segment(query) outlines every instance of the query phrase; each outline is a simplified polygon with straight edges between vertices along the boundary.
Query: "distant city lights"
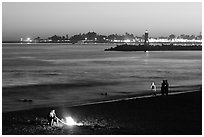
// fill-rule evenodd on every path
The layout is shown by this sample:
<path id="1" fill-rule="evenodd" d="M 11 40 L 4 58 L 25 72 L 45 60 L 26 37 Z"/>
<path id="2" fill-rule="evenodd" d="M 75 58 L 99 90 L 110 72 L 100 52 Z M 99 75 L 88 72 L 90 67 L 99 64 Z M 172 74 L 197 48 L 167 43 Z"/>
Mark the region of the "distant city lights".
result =
<path id="1" fill-rule="evenodd" d="M 81 43 L 79 44 L 86 43 L 84 44 L 91 43 L 109 43 L 107 42 L 114 43 L 145 43 L 143 42 L 152 43 L 189 43 L 202 43 L 202 33 L 199 33 L 201 34 L 197 36 L 195 35 L 186 35 L 184 34 L 177 36 L 173 34 L 170 35 L 166 37 L 163 36 L 159 37 L 148 37 L 148 30 L 145 30 L 145 34 L 139 37 L 132 34 L 127 33 L 123 35 L 113 34 L 107 36 L 103 35 L 98 35 L 98 34 L 94 32 L 90 32 L 86 34 L 81 34 L 75 35 L 69 38 L 68 39 L 68 35 L 64 36 L 59 36 L 55 35 L 46 39 L 40 38 L 39 36 L 35 38 L 32 40 L 30 37 L 24 38 L 21 37 L 20 40 L 21 43 L 48 43 L 46 42 L 55 43 Z"/>
<path id="2" fill-rule="evenodd" d="M 127 39 L 125 40 L 123 41 L 125 42 L 131 42 L 131 40 Z"/>
<path id="3" fill-rule="evenodd" d="M 30 41 L 31 39 L 28 37 L 26 41 Z"/>

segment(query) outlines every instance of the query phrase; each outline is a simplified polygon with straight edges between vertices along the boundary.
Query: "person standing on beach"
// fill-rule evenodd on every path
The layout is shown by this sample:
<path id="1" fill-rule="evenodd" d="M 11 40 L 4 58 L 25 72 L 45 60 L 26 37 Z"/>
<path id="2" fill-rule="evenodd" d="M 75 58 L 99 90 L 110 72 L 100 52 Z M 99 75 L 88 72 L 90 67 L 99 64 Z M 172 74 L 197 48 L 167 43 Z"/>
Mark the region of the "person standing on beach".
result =
<path id="1" fill-rule="evenodd" d="M 151 90 L 154 96 L 156 96 L 156 86 L 153 81 L 151 85 Z"/>
<path id="2" fill-rule="evenodd" d="M 164 79 L 161 85 L 161 91 L 162 97 L 164 95 L 165 91 L 165 81 Z"/>
<path id="3" fill-rule="evenodd" d="M 169 89 L 169 84 L 167 80 L 165 80 L 165 94 L 168 95 L 168 89 L 169 91 L 168 87 Z"/>

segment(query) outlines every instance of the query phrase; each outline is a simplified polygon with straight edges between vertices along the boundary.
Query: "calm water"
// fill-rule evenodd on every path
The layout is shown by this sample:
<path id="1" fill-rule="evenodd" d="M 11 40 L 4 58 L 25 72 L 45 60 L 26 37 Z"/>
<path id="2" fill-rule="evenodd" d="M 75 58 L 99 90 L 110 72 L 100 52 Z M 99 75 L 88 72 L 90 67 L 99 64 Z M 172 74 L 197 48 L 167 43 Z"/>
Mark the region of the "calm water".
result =
<path id="1" fill-rule="evenodd" d="M 114 45 L 57 45 L 53 44 L 47 45 L 43 44 L 39 45 L 30 45 L 4 44 L 2 50 L 2 69 L 3 101 L 3 111 L 7 111 L 57 105 L 74 105 L 89 102 L 106 98 L 100 94 L 108 91 L 108 96 L 121 96 L 149 92 L 151 82 L 154 81 L 159 88 L 162 79 L 168 79 L 170 86 L 175 86 L 196 85 L 202 83 L 202 51 L 163 51 L 144 53 L 146 52 L 105 52 L 104 49 Z M 5 87 L 21 86 L 26 85 L 37 85 L 35 87 L 46 84 L 52 84 L 54 88 L 48 89 L 44 86 L 41 90 L 29 89 L 28 87 L 28 91 L 20 90 L 6 91 Z M 19 100 L 24 98 L 34 99 L 33 103 L 18 102 Z M 59 88 L 61 83 L 63 84 L 62 88 Z"/>

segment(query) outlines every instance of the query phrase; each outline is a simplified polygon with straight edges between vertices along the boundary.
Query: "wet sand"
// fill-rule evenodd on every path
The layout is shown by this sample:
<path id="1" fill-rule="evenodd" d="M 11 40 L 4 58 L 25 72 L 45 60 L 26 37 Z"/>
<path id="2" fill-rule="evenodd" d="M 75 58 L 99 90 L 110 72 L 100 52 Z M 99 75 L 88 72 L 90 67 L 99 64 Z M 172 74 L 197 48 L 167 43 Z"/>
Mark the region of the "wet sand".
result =
<path id="1" fill-rule="evenodd" d="M 11 112 L 6 112 L 2 114 L 2 135 L 8 135 L 27 134 L 31 135 L 50 134 L 60 134 L 64 135 L 68 134 L 77 135 L 90 135 L 96 134 L 117 135 L 134 135 L 138 134 L 143 135 L 143 134 L 147 135 L 151 134 L 152 135 L 181 135 L 202 134 L 202 94 L 201 89 L 196 91 L 176 94 L 171 94 L 168 96 L 162 96 L 158 95 L 155 97 L 149 97 L 134 98 L 126 100 L 122 100 L 111 102 L 93 104 L 71 107 L 61 106 L 57 107 L 53 107 L 56 111 L 58 118 L 64 118 L 67 116 L 71 116 L 78 122 L 83 123 L 83 126 L 71 126 L 73 127 L 65 126 L 51 127 L 47 125 L 46 117 L 49 112 L 52 108 L 42 108 L 27 110 Z"/>

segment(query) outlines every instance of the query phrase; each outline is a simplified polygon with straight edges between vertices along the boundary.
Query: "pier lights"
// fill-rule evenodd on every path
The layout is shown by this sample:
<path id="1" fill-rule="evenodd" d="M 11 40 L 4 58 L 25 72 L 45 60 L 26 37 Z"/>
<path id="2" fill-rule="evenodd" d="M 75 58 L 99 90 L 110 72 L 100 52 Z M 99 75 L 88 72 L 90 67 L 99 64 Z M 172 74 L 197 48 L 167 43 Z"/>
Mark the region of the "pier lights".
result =
<path id="1" fill-rule="evenodd" d="M 26 42 L 32 42 L 31 38 L 28 37 L 26 40 Z"/>

